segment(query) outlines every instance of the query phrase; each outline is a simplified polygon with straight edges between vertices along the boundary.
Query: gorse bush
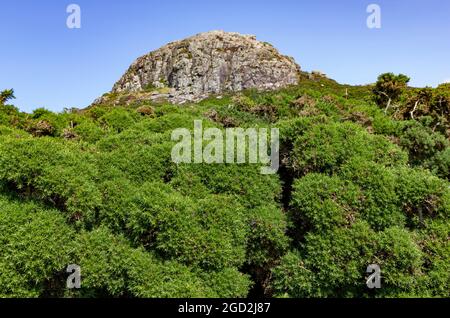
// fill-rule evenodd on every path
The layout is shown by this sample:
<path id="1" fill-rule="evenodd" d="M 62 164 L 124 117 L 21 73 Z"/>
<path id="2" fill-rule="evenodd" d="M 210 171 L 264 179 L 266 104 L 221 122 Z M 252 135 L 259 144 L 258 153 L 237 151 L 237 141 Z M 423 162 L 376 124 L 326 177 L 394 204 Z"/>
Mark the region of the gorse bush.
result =
<path id="1" fill-rule="evenodd" d="M 92 164 L 92 158 L 89 154 L 79 150 L 75 145 L 69 145 L 57 140 L 42 138 L 34 139 L 28 138 L 24 139 L 6 138 L 0 144 L 0 180 L 6 184 L 10 189 L 15 190 L 26 198 L 40 200 L 68 213 L 69 217 L 75 220 L 83 219 L 88 224 L 92 219 L 96 207 L 100 202 L 100 194 L 95 184 L 97 172 L 96 166 Z"/>
<path id="2" fill-rule="evenodd" d="M 400 149 L 383 136 L 372 135 L 357 125 L 350 123 L 332 123 L 328 124 L 318 124 L 308 128 L 302 135 L 298 136 L 294 142 L 291 160 L 292 169 L 304 175 L 311 172 L 330 173 L 338 169 L 349 160 L 354 157 L 360 157 L 368 161 L 373 161 L 388 165 L 398 165 L 407 162 L 407 155 Z"/>
<path id="3" fill-rule="evenodd" d="M 450 180 L 450 148 L 448 147 L 442 151 L 435 154 L 432 158 L 425 160 L 424 166 L 431 170 L 432 171 L 438 176 L 445 179 Z"/>
<path id="4" fill-rule="evenodd" d="M 327 297 L 331 296 L 350 297 L 370 295 L 363 281 L 364 269 L 370 264 L 378 264 L 383 270 L 383 286 L 378 296 L 394 297 L 403 296 L 443 296 L 449 293 L 442 291 L 442 280 L 447 277 L 448 265 L 441 264 L 429 274 L 430 268 L 425 259 L 435 253 L 421 247 L 425 242 L 418 236 L 432 224 L 447 224 L 449 215 L 448 200 L 450 194 L 449 183 L 424 170 L 416 170 L 406 167 L 387 167 L 358 156 L 350 161 L 338 172 L 331 176 L 315 173 L 311 173 L 295 181 L 291 204 L 290 217 L 293 222 L 292 235 L 297 243 L 297 251 L 286 255 L 278 266 L 273 269 L 274 279 L 273 286 L 277 294 L 295 297 Z M 448 258 L 448 250 L 436 249 L 438 257 Z M 433 280 L 438 280 L 437 285 L 432 285 Z"/>
<path id="5" fill-rule="evenodd" d="M 0 297 L 243 297 L 249 296 L 304 297 L 449 297 L 450 252 L 448 248 L 450 205 L 450 159 L 447 84 L 437 88 L 415 89 L 407 87 L 409 79 L 404 75 L 383 74 L 375 85 L 352 87 L 324 78 L 300 77 L 300 84 L 270 92 L 245 91 L 235 96 L 211 97 L 195 104 L 178 105 L 133 101 L 131 96 L 107 95 L 107 105 L 96 105 L 84 110 L 70 109 L 58 114 L 41 108 L 28 115 L 7 104 L 13 97 L 13 92 L 4 91 L 0 103 L 0 289 Z M 234 127 L 280 128 L 280 169 L 276 175 L 261 175 L 259 164 L 190 164 L 173 162 L 171 132 L 178 128 L 194 129 L 194 120 L 201 120 L 204 128 L 224 129 Z M 78 264 L 82 271 L 81 289 L 67 289 L 68 264 Z M 369 264 L 378 264 L 381 270 L 381 289 L 369 289 L 366 283 Z"/>
<path id="6" fill-rule="evenodd" d="M 70 263 L 71 242 L 75 233 L 73 229 L 65 223 L 65 218 L 60 212 L 54 209 L 49 209 L 41 205 L 30 202 L 25 202 L 12 199 L 6 196 L 0 196 L 0 241 L 2 248 L 0 252 L 0 264 L 1 268 L 0 275 L 0 297 L 37 297 L 43 295 L 50 286 L 49 282 Z"/>

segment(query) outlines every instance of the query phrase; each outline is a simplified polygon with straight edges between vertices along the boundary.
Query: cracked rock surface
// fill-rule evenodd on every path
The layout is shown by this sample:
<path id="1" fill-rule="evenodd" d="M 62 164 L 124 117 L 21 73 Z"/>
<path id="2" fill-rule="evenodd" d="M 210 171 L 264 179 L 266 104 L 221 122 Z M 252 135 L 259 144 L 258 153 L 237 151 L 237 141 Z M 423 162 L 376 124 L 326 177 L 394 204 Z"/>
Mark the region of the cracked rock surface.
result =
<path id="1" fill-rule="evenodd" d="M 197 101 L 205 98 L 211 94 L 218 94 L 226 92 L 237 92 L 245 89 L 254 88 L 260 90 L 266 90 L 277 89 L 288 85 L 297 84 L 300 68 L 296 63 L 293 58 L 282 55 L 270 44 L 256 40 L 255 36 L 219 31 L 213 31 L 199 34 L 183 40 L 170 43 L 137 59 L 112 89 L 112 93 L 134 93 L 146 91 L 155 91 L 150 95 L 149 99 L 165 98 L 174 103 L 183 103 L 187 101 Z"/>

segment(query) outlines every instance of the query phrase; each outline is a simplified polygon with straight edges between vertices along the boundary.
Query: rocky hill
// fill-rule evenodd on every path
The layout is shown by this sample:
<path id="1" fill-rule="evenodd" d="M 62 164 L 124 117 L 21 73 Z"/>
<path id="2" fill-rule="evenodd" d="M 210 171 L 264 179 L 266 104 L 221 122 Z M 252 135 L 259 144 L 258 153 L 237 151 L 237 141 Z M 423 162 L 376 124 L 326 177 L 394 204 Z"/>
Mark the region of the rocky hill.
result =
<path id="1" fill-rule="evenodd" d="M 224 92 L 235 92 L 251 88 L 262 90 L 278 89 L 290 85 L 297 84 L 300 68 L 296 63 L 293 58 L 282 55 L 269 43 L 257 41 L 255 36 L 219 31 L 214 31 L 199 34 L 183 40 L 170 43 L 137 59 L 112 89 L 112 93 L 148 93 L 142 98 L 153 100 L 163 98 L 175 103 L 182 103 L 188 101 L 197 101 L 205 98 L 210 94 L 220 94 Z M 96 103 L 104 102 L 105 96 Z"/>

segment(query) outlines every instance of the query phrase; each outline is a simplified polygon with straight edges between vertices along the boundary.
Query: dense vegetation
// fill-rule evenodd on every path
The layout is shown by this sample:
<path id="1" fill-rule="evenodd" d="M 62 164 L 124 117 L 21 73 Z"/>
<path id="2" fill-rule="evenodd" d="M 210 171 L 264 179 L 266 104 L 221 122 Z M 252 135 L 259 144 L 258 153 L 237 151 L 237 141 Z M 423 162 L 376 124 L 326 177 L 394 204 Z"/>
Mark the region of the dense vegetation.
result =
<path id="1" fill-rule="evenodd" d="M 12 90 L 2 92 L 0 103 L 0 291 L 0 297 L 242 297 L 248 296 L 305 297 L 449 297 L 450 177 L 450 85 L 421 89 L 406 87 L 409 79 L 404 75 L 383 74 L 374 86 L 347 87 L 325 78 L 304 76 L 298 86 L 267 93 L 249 91 L 233 96 L 212 97 L 199 103 L 181 106 L 140 101 L 129 96 L 112 96 L 116 104 L 94 106 L 85 110 L 67 109 L 60 114 L 40 108 L 27 115 L 7 103 L 15 96 Z M 192 129 L 194 119 L 202 119 L 205 127 L 276 127 L 280 129 L 282 166 L 277 175 L 261 175 L 256 164 L 176 164 L 171 161 L 171 130 L 181 127 Z M 66 290 L 67 264 L 79 264 L 82 269 L 82 289 Z M 382 289 L 370 290 L 366 285 L 368 264 L 379 264 L 382 272 Z"/>

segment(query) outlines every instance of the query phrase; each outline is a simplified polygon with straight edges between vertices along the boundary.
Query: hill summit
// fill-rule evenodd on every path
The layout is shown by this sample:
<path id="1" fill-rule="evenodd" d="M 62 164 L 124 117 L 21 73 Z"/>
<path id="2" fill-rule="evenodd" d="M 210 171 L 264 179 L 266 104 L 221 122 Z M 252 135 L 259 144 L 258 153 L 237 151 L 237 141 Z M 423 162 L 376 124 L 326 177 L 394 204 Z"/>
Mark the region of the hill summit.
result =
<path id="1" fill-rule="evenodd" d="M 130 66 L 128 70 L 114 86 L 111 93 L 130 93 L 147 92 L 146 98 L 153 100 L 163 98 L 175 103 L 182 103 L 188 101 L 197 101 L 205 98 L 210 94 L 218 94 L 226 92 L 235 92 L 251 88 L 255 88 L 259 90 L 268 90 L 277 89 L 297 83 L 300 69 L 293 58 L 282 55 L 269 43 L 258 41 L 255 36 L 219 31 L 210 31 L 212 32 L 201 33 L 183 40 L 172 42 L 139 58 Z"/>

